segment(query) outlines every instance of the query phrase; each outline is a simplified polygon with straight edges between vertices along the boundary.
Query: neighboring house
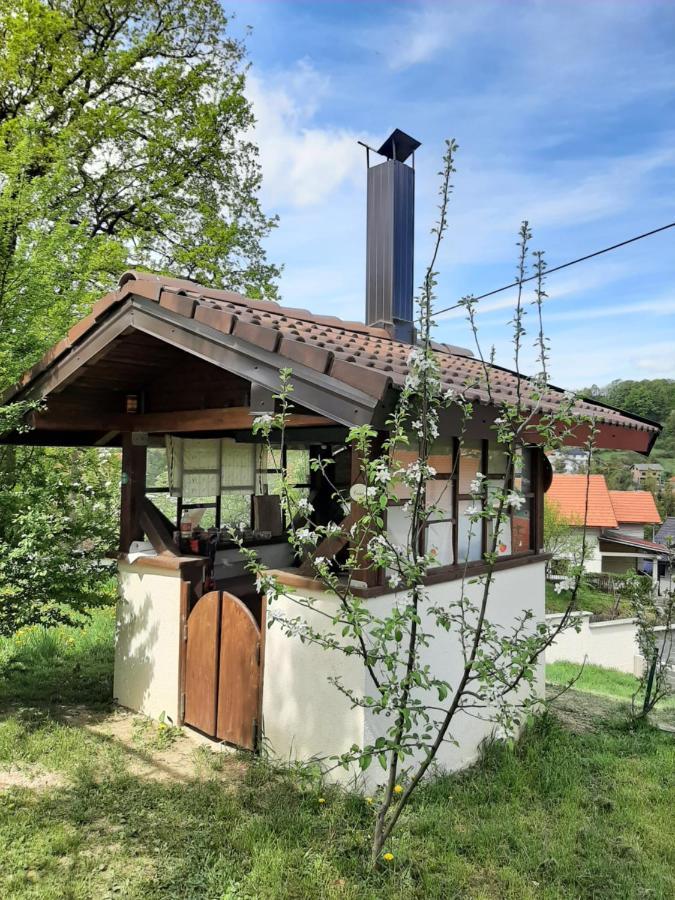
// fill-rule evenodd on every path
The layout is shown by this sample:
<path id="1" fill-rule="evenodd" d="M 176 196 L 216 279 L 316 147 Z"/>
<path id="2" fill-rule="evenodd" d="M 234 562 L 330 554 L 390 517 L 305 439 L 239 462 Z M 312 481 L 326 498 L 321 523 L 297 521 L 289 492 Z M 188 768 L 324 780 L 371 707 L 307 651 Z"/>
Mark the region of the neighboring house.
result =
<path id="1" fill-rule="evenodd" d="M 654 540 L 656 543 L 666 545 L 671 544 L 675 550 L 675 516 L 670 516 L 665 519 L 660 527 L 656 532 L 654 536 Z"/>
<path id="2" fill-rule="evenodd" d="M 662 487 L 664 483 L 665 473 L 662 465 L 658 464 L 634 464 L 631 468 L 631 474 L 634 483 L 643 486 L 647 479 L 653 479 L 658 487 Z"/>
<path id="3" fill-rule="evenodd" d="M 562 516 L 581 536 L 585 518 L 587 550 L 584 569 L 589 572 L 624 573 L 630 570 L 644 571 L 646 562 L 663 559 L 663 548 L 655 541 L 644 540 L 644 528 L 662 523 L 652 494 L 647 491 L 609 491 L 603 475 L 595 474 L 588 477 L 584 475 L 554 474 L 546 502 L 556 506 Z"/>
<path id="4" fill-rule="evenodd" d="M 357 511 L 360 463 L 347 438 L 351 427 L 368 425 L 386 439 L 388 419 L 404 384 L 415 341 L 413 295 L 413 168 L 405 162 L 417 143 L 397 132 L 379 151 L 386 160 L 368 168 L 368 228 L 365 324 L 256 299 L 184 280 L 131 271 L 1 399 L 1 403 L 45 397 L 47 404 L 32 416 L 33 429 L 3 435 L 3 443 L 122 448 L 120 554 L 114 696 L 124 706 L 191 727 L 217 740 L 252 750 L 264 746 L 281 759 L 337 755 L 385 733 L 390 721 L 375 717 L 357 699 L 371 690 L 360 660 L 287 638 L 278 627 L 267 628 L 266 599 L 223 525 L 224 510 L 238 509 L 245 541 L 288 589 L 275 603 L 273 612 L 292 618 L 299 613 L 290 593 L 312 600 L 306 616 L 322 623 L 339 620 L 339 600 L 313 579 L 311 561 L 295 558 L 275 492 L 279 480 L 251 427 L 255 416 L 274 411 L 281 369 L 292 368 L 294 408 L 285 427 L 288 460 L 319 521 L 339 523 Z M 478 600 L 488 529 L 471 534 L 472 483 L 479 471 L 496 480 L 506 471 L 506 456 L 495 443 L 494 422 L 518 391 L 530 410 L 565 408 L 567 397 L 558 387 L 544 389 L 496 366 L 491 394 L 484 391 L 485 366 L 466 350 L 436 345 L 443 389 L 463 393 L 475 406 L 466 428 L 454 409 L 442 412 L 432 458 L 435 474 L 426 484 L 427 495 L 447 505 L 447 515 L 431 522 L 420 542 L 438 559 L 427 575 L 428 602 L 448 606 Z M 543 498 L 549 470 L 535 428 L 519 451 L 512 486 L 527 499 L 513 514 L 495 565 L 488 614 L 492 626 L 510 633 L 526 608 L 534 612 L 533 628 L 544 616 Z M 580 400 L 575 411 L 596 421 L 597 447 L 649 453 L 661 426 L 596 403 Z M 458 743 L 445 742 L 437 761 L 450 768 L 471 762 L 493 727 L 489 719 L 462 714 L 455 731 Z M 386 571 L 370 569 L 365 565 L 342 575 L 377 615 L 406 600 L 387 580 Z M 456 632 L 439 629 L 419 661 L 455 685 L 461 676 L 464 656 Z M 169 519 L 150 499 L 160 489 L 146 484 L 147 454 L 166 454 L 165 498 L 173 497 L 175 513 Z M 394 542 L 408 541 L 405 505 L 387 509 L 387 528 Z M 333 481 L 354 499 L 351 511 L 334 502 L 334 487 L 311 459 L 334 459 Z M 618 525 L 605 487 L 606 509 L 592 527 L 616 529 Z M 566 435 L 567 444 L 582 446 L 588 437 L 586 425 Z M 347 685 L 357 700 L 350 702 L 329 681 L 329 676 Z M 214 527 L 200 532 L 199 516 L 213 515 Z M 543 662 L 537 683 L 543 692 Z M 321 544 L 308 556 L 327 552 Z M 340 550 L 347 550 L 348 526 Z"/>

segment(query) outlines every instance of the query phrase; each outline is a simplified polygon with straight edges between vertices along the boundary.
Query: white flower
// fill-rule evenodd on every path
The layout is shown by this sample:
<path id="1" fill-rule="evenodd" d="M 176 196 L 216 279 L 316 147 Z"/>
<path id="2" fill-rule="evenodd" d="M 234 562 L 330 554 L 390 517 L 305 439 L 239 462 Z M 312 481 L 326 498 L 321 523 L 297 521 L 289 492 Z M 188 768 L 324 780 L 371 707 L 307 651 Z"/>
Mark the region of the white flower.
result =
<path id="1" fill-rule="evenodd" d="M 320 567 L 326 563 L 326 557 L 321 556 L 317 556 L 314 558 L 314 562 L 315 566 Z"/>
<path id="2" fill-rule="evenodd" d="M 385 464 L 380 464 L 376 469 L 374 477 L 377 482 L 384 484 L 388 483 L 392 477 L 391 472 Z"/>
<path id="3" fill-rule="evenodd" d="M 271 424 L 273 421 L 273 416 L 267 413 L 254 417 L 253 423 L 254 425 L 265 426 Z"/>
<path id="4" fill-rule="evenodd" d="M 561 594 L 564 590 L 564 586 L 562 582 L 558 582 L 554 587 L 554 590 L 556 594 Z"/>
<path id="5" fill-rule="evenodd" d="M 523 496 L 514 491 L 510 491 L 506 499 L 506 503 L 510 506 L 517 511 L 525 504 L 526 500 Z"/>
<path id="6" fill-rule="evenodd" d="M 305 512 L 310 515 L 314 508 L 308 499 L 302 498 L 297 501 L 297 507 L 299 511 Z"/>
<path id="7" fill-rule="evenodd" d="M 295 535 L 296 541 L 302 544 L 311 543 L 317 543 L 318 539 L 318 534 L 312 531 L 308 528 L 301 528 L 296 530 Z"/>

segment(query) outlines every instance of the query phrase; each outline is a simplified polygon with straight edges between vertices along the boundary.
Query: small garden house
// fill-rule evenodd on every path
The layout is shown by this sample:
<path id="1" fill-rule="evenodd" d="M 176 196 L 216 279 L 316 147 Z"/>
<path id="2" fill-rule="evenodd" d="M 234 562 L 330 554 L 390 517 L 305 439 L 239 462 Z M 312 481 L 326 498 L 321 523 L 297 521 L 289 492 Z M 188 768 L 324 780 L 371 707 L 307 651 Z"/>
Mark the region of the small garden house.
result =
<path id="1" fill-rule="evenodd" d="M 114 694 L 121 705 L 194 728 L 206 735 L 242 748 L 257 749 L 264 733 L 266 745 L 281 758 L 338 754 L 382 726 L 332 688 L 326 676 L 338 675 L 357 692 L 364 690 L 364 673 L 357 663 L 297 642 L 266 626 L 266 604 L 224 527 L 229 522 L 244 523 L 245 540 L 290 590 L 315 597 L 317 612 L 334 604 L 291 551 L 277 495 L 278 477 L 251 428 L 254 416 L 273 410 L 282 367 L 292 369 L 294 408 L 287 426 L 286 464 L 324 522 L 340 521 L 346 514 L 309 460 L 329 454 L 335 461 L 335 479 L 348 488 L 358 476 L 358 464 L 345 440 L 350 427 L 367 423 L 382 431 L 404 379 L 414 334 L 412 253 L 414 170 L 408 159 L 418 143 L 397 131 L 379 150 L 381 160 L 368 168 L 368 232 L 365 324 L 255 299 L 184 280 L 131 271 L 4 396 L 3 403 L 42 397 L 45 406 L 30 416 L 30 430 L 4 435 L 5 443 L 122 448 L 118 615 Z M 462 348 L 439 344 L 436 348 L 445 386 L 466 393 L 475 409 L 460 442 L 458 422 L 450 411 L 442 420 L 432 459 L 436 473 L 427 490 L 444 498 L 446 515 L 428 526 L 425 541 L 436 549 L 436 564 L 427 574 L 431 596 L 447 597 L 460 591 L 462 574 L 482 572 L 485 531 L 468 546 L 469 486 L 478 471 L 499 478 L 505 464 L 491 428 L 502 403 L 515 395 L 516 375 L 494 366 L 491 396 L 481 386 L 483 365 Z M 495 569 L 491 619 L 505 627 L 526 607 L 544 616 L 543 497 L 552 473 L 534 432 L 522 448 L 514 485 L 527 500 L 513 515 Z M 649 453 L 660 427 L 596 403 L 579 401 L 580 411 L 595 418 L 598 446 Z M 471 760 L 491 725 L 468 715 L 461 720 L 459 746 L 444 747 L 438 762 L 454 768 Z M 357 590 L 374 608 L 384 608 L 397 597 L 381 572 L 366 569 L 358 575 Z M 461 653 L 448 634 L 434 646 L 432 665 L 445 671 L 450 682 L 461 666 Z M 564 394 L 552 386 L 541 401 L 543 409 L 554 409 Z M 394 533 L 405 528 L 396 507 L 388 511 L 388 528 Z M 586 439 L 585 427 L 567 441 L 578 446 Z"/>

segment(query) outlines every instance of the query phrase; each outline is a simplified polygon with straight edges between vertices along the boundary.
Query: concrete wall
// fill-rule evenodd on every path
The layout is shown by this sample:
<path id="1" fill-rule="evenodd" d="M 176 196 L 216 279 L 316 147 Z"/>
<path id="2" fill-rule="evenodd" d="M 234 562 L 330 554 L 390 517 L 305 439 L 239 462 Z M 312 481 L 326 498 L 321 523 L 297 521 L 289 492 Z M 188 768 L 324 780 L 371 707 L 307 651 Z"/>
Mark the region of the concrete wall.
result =
<path id="1" fill-rule="evenodd" d="M 590 612 L 579 613 L 581 629 L 578 634 L 573 628 L 561 632 L 556 641 L 546 650 L 546 662 L 565 661 L 580 663 L 587 661 L 592 664 L 615 669 L 632 674 L 639 674 L 641 664 L 636 637 L 635 619 L 620 619 L 603 622 L 590 622 Z M 548 615 L 546 620 L 554 624 L 560 619 L 560 615 Z"/>
<path id="2" fill-rule="evenodd" d="M 113 695 L 121 705 L 156 719 L 163 713 L 170 721 L 177 722 L 179 718 L 179 693 L 180 598 L 181 578 L 179 569 L 160 572 L 137 561 L 133 565 L 119 562 L 119 596 L 117 608 L 117 622 Z"/>
<path id="3" fill-rule="evenodd" d="M 373 693 L 372 683 L 357 658 L 321 649 L 285 636 L 277 623 L 268 630 L 265 655 L 264 712 L 264 732 L 273 755 L 283 759 L 292 758 L 324 757 L 348 750 L 351 745 L 369 743 L 391 726 L 391 720 L 375 715 L 359 706 L 352 708 L 350 702 L 328 680 L 329 676 L 338 677 L 360 696 Z M 488 620 L 498 626 L 511 627 L 516 616 L 526 609 L 531 609 L 540 622 L 544 615 L 544 562 L 496 572 L 488 608 Z M 451 734 L 458 746 L 446 744 L 437 759 L 443 768 L 456 769 L 471 763 L 477 756 L 480 742 L 493 731 L 493 724 L 462 713 L 455 721 Z M 422 662 L 430 665 L 433 671 L 453 684 L 457 683 L 464 662 L 456 633 L 439 630 L 429 647 L 422 649 Z M 301 615 L 324 629 L 327 621 L 319 612 L 334 612 L 337 602 L 322 593 L 298 588 L 295 593 L 313 599 L 315 611 L 308 614 L 288 596 L 272 603 L 271 612 L 295 617 Z M 462 584 L 460 580 L 429 586 L 429 604 L 450 604 L 461 599 Z M 376 615 L 384 615 L 401 596 L 389 594 L 366 601 Z M 480 593 L 481 585 L 464 583 L 464 592 L 476 603 Z M 370 786 L 385 773 L 374 763 L 366 774 Z M 537 672 L 538 691 L 543 694 L 544 676 L 542 661 Z M 339 769 L 336 777 L 347 780 L 354 776 Z M 427 619 L 423 626 L 429 631 L 432 627 Z M 435 693 L 431 703 L 439 703 Z"/>

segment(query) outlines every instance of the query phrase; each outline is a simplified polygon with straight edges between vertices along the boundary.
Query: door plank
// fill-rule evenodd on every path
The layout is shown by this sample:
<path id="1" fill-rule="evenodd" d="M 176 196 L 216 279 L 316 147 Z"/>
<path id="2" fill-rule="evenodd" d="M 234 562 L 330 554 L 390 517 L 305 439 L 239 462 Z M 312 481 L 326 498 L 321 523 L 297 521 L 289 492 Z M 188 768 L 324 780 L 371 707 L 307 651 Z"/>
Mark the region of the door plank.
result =
<path id="1" fill-rule="evenodd" d="M 212 737 L 216 735 L 218 699 L 218 664 L 220 647 L 221 615 L 221 600 L 219 592 L 213 591 L 201 597 L 196 603 L 187 620 L 187 643 L 185 669 L 185 722 Z"/>
<path id="2" fill-rule="evenodd" d="M 254 723 L 260 728 L 261 655 L 262 651 L 260 630 L 250 610 L 234 595 L 223 591 L 222 602 L 217 727 L 216 734 L 218 738 L 245 749 L 256 749 L 256 731 Z"/>

